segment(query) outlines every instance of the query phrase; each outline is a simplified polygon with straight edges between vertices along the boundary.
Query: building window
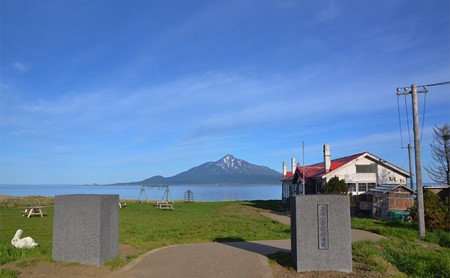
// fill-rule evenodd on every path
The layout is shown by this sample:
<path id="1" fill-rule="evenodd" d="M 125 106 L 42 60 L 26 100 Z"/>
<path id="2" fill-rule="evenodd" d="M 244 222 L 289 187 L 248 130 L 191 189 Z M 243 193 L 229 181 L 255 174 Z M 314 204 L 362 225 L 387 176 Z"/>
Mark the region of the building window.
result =
<path id="1" fill-rule="evenodd" d="M 376 165 L 374 164 L 370 164 L 368 165 L 355 165 L 356 167 L 356 173 L 376 173 Z"/>
<path id="2" fill-rule="evenodd" d="M 362 194 L 358 196 L 359 201 L 362 202 L 372 202 L 373 200 L 372 196 L 373 197 L 371 194 Z"/>
<path id="3" fill-rule="evenodd" d="M 358 183 L 358 190 L 359 192 L 363 192 L 367 191 L 366 185 L 368 184 L 364 183 Z"/>
<path id="4" fill-rule="evenodd" d="M 356 190 L 356 184 L 354 183 L 347 183 L 347 187 L 349 192 L 355 192 Z"/>
<path id="5" fill-rule="evenodd" d="M 376 187 L 376 184 L 374 183 L 367 183 L 367 190 L 370 191 L 368 190 L 372 189 Z"/>

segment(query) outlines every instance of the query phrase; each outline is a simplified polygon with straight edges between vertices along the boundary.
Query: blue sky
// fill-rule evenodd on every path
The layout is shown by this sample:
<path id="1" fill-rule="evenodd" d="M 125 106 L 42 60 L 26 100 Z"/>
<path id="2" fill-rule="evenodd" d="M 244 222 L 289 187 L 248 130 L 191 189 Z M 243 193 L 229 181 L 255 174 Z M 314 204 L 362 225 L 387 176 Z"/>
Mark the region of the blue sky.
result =
<path id="1" fill-rule="evenodd" d="M 281 163 L 294 157 L 301 161 L 303 141 L 305 145 L 305 163 L 310 164 L 322 161 L 322 144 L 330 144 L 332 159 L 366 151 L 408 170 L 408 154 L 401 146 L 409 143 L 404 97 L 399 98 L 403 135 L 401 141 L 396 88 L 418 84 L 429 84 L 450 80 L 450 9 L 448 0 L 424 1 L 397 0 L 374 1 L 123 1 L 1 0 L 1 16 L 0 183 L 25 184 L 75 184 L 138 181 L 156 175 L 171 176 L 207 161 L 214 161 L 229 153 L 255 164 L 268 166 L 281 172 Z M 436 86 L 420 96 L 423 165 L 429 164 L 432 127 L 450 121 L 450 86 Z M 411 101 L 408 95 L 406 102 L 411 113 Z"/>

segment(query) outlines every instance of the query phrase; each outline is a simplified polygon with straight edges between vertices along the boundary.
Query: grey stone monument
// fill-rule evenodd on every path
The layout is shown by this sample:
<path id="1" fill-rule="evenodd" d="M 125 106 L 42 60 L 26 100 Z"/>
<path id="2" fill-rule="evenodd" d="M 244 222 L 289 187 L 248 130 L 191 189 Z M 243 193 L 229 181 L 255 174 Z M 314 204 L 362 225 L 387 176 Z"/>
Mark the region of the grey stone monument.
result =
<path id="1" fill-rule="evenodd" d="M 52 256 L 55 261 L 68 262 L 72 262 L 84 264 L 102 265 L 106 261 L 119 255 L 119 195 L 74 194 L 76 195 L 59 195 L 55 196 L 53 232 L 53 243 Z"/>
<path id="2" fill-rule="evenodd" d="M 350 201 L 348 196 L 338 195 L 299 195 L 291 197 L 291 245 L 292 259 L 297 269 L 297 272 L 318 271 L 333 271 L 352 272 L 352 266 L 351 232 L 350 213 Z"/>

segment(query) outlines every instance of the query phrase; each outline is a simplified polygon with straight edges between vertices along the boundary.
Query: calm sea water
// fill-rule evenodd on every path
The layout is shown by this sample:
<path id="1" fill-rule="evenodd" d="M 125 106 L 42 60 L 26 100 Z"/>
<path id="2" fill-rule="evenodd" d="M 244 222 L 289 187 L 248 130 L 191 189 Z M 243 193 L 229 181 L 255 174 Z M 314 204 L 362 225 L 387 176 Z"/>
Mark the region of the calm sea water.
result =
<path id="1" fill-rule="evenodd" d="M 281 199 L 281 185 L 228 185 L 224 186 L 220 185 L 171 185 L 169 187 L 173 200 L 184 200 L 184 194 L 187 190 L 191 190 L 194 195 L 194 200 L 199 201 L 214 201 L 237 200 L 277 200 Z M 14 196 L 26 196 L 33 195 L 48 196 L 52 197 L 56 195 L 71 194 L 119 194 L 120 199 L 138 199 L 141 191 L 141 186 L 135 185 L 120 186 L 80 185 L 0 185 L 0 194 L 4 194 Z M 149 200 L 158 200 L 162 199 L 164 193 L 163 189 L 145 187 L 145 194 Z"/>

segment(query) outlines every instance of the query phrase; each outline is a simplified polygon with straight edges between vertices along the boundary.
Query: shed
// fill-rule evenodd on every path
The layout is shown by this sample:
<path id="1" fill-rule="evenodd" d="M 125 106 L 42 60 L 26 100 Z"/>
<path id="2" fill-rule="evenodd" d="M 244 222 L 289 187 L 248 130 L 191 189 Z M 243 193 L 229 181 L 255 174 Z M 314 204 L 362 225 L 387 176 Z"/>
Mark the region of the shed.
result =
<path id="1" fill-rule="evenodd" d="M 388 220 L 389 218 L 389 212 L 394 211 L 404 211 L 409 209 L 413 206 L 414 202 L 414 191 L 410 189 L 406 186 L 402 184 L 385 184 L 369 190 L 369 194 L 373 195 L 372 213 L 372 217 L 377 219 Z"/>
<path id="2" fill-rule="evenodd" d="M 434 193 L 438 195 L 441 199 L 441 201 L 445 203 L 446 201 L 446 199 L 450 199 L 450 186 L 448 185 L 436 185 L 432 186 L 430 185 L 426 185 L 428 186 L 423 186 L 424 191 L 425 189 L 429 190 Z"/>

